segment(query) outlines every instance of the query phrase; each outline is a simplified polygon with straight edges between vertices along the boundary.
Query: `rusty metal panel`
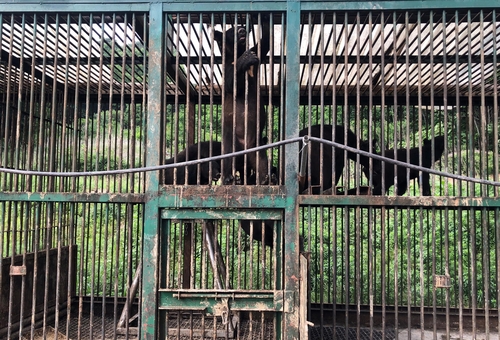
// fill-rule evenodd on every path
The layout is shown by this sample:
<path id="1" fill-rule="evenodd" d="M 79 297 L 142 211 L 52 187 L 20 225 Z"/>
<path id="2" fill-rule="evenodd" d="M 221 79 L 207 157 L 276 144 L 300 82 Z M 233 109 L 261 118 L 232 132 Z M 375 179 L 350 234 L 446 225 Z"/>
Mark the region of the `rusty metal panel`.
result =
<path id="1" fill-rule="evenodd" d="M 65 306 L 68 302 L 68 297 L 74 294 L 75 279 L 68 276 L 70 267 L 74 267 L 76 263 L 76 247 L 71 247 L 72 255 L 69 254 L 70 247 L 62 247 L 59 253 L 57 249 L 50 250 L 48 255 L 46 251 L 40 251 L 36 253 L 37 259 L 35 259 L 35 253 L 29 253 L 15 256 L 11 261 L 2 261 L 2 296 L 0 308 L 1 313 L 0 324 L 0 333 L 5 336 L 15 330 L 24 328 L 18 324 L 20 319 L 25 325 L 33 318 L 40 319 L 44 309 L 54 309 L 57 301 L 61 310 L 65 310 Z M 45 302 L 43 294 L 36 295 L 35 302 L 30 298 L 23 298 L 23 294 L 30 293 L 34 291 L 47 292 Z M 24 267 L 24 274 L 13 274 L 11 269 L 15 266 Z M 53 274 L 60 270 L 61 275 L 59 279 Z M 52 275 L 44 275 L 47 267 Z M 59 286 L 59 281 L 71 284 Z M 25 280 L 20 277 L 13 278 L 18 275 L 26 276 Z M 16 325 L 7 325 L 9 320 Z M 36 271 L 39 275 L 33 275 Z"/>

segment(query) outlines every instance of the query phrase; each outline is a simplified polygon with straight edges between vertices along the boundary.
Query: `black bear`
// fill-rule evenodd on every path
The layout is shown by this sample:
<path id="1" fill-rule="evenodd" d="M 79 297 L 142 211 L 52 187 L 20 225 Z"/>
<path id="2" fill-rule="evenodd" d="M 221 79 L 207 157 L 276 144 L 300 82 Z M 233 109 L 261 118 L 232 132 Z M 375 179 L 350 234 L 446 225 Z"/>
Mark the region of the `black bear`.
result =
<path id="1" fill-rule="evenodd" d="M 174 183 L 174 168 L 169 168 L 165 169 L 164 178 L 164 184 L 178 184 L 181 185 L 187 184 L 196 186 L 199 174 L 200 180 L 200 184 L 203 185 L 211 184 L 213 180 L 217 180 L 220 176 L 220 161 L 210 161 L 195 165 L 189 165 L 187 168 L 187 182 L 186 184 L 185 172 L 185 166 L 177 168 L 177 175 L 176 182 Z M 221 154 L 221 143 L 214 141 L 205 141 L 191 145 L 186 149 L 178 153 L 176 158 L 176 162 L 183 162 L 189 160 L 194 160 L 206 158 L 213 156 L 217 156 Z M 174 158 L 170 158 L 165 161 L 165 164 L 174 164 Z M 200 173 L 198 174 L 198 166 L 200 169 Z M 210 177 L 210 166 L 212 172 Z M 210 154 L 210 147 L 211 149 L 212 154 Z"/>
<path id="2" fill-rule="evenodd" d="M 335 183 L 332 182 L 332 156 L 332 148 L 327 145 L 323 145 L 323 155 L 322 159 L 319 158 L 321 147 L 320 143 L 310 142 L 311 146 L 309 153 L 311 171 L 310 176 L 310 182 L 309 184 L 307 174 L 304 182 L 299 185 L 299 191 L 300 193 L 309 188 L 312 194 L 320 194 L 324 191 L 332 188 L 339 180 L 342 174 L 344 167 L 344 151 L 340 149 L 336 149 L 334 162 L 335 166 Z M 341 144 L 356 148 L 358 147 L 358 138 L 354 132 L 339 125 L 335 125 L 335 142 Z M 333 125 L 314 125 L 309 128 L 304 128 L 299 132 L 299 136 L 303 136 L 307 135 L 332 141 Z M 360 155 L 360 163 L 364 168 L 369 169 L 369 157 Z M 359 146 L 362 151 L 369 151 L 369 145 L 368 141 L 359 141 Z M 353 152 L 347 152 L 347 157 L 352 160 L 356 161 L 357 154 Z M 345 132 L 348 136 L 345 144 Z"/>
<path id="3" fill-rule="evenodd" d="M 309 184 L 307 173 L 305 182 L 299 186 L 299 192 L 304 192 L 310 185 L 312 194 L 321 194 L 321 175 L 323 180 L 323 190 L 327 191 L 332 189 L 332 147 L 325 145 L 323 149 L 322 165 L 320 158 L 320 144 L 315 142 L 310 142 L 311 146 L 310 153 L 311 181 Z M 271 247 L 273 246 L 273 230 L 274 222 L 266 220 L 256 220 L 253 225 L 253 239 L 262 242 L 263 236 L 262 225 L 264 225 L 265 234 L 264 237 L 264 245 Z M 298 135 L 303 136 L 307 135 L 319 138 L 322 137 L 327 140 L 332 140 L 333 125 L 314 125 L 309 128 L 305 128 L 300 131 Z M 358 138 L 350 129 L 346 129 L 342 126 L 336 124 L 335 129 L 335 143 L 344 144 L 344 133 L 347 133 L 347 145 L 354 148 L 358 147 Z M 337 183 L 344 169 L 344 151 L 339 149 L 335 154 L 335 184 Z M 242 220 L 241 225 L 242 229 L 250 235 L 251 225 L 250 221 Z M 364 167 L 369 168 L 369 157 L 360 155 L 360 164 Z M 369 145 L 368 141 L 359 141 L 360 150 L 369 151 Z M 357 155 L 353 152 L 348 152 L 347 157 L 352 160 L 357 161 Z M 368 194 L 365 188 L 359 188 L 360 195 Z M 356 188 L 347 191 L 347 195 L 356 194 Z M 343 194 L 343 191 L 336 190 L 337 194 Z M 273 168 L 273 175 L 276 170 Z"/>
<path id="4" fill-rule="evenodd" d="M 185 166 L 177 167 L 177 177 L 174 184 L 174 168 L 166 168 L 164 174 L 164 184 L 193 185 L 197 185 L 199 175 L 199 185 L 208 185 L 213 181 L 217 181 L 220 176 L 220 160 L 215 160 L 194 165 L 187 166 L 187 184 L 185 174 L 186 176 Z M 174 164 L 176 159 L 176 163 L 206 158 L 212 156 L 217 156 L 221 155 L 221 143 L 216 141 L 205 141 L 191 145 L 178 153 L 176 158 L 166 159 L 165 164 Z M 271 247 L 273 246 L 273 221 L 265 221 L 259 220 L 254 222 L 254 231 L 253 238 L 258 241 L 262 241 L 262 222 L 264 222 L 266 232 L 264 244 Z M 250 236 L 251 224 L 250 220 L 241 220 L 241 228 Z M 248 175 L 248 185 L 256 185 L 256 178 L 255 174 Z M 272 167 L 272 178 L 277 177 L 277 167 Z M 262 144 L 266 143 L 267 139 L 263 138 Z M 210 166 L 212 172 L 210 177 Z M 198 166 L 201 171 L 198 173 Z M 210 155 L 210 147 L 212 149 Z"/>
<path id="5" fill-rule="evenodd" d="M 250 148 L 256 147 L 262 136 L 266 122 L 266 114 L 263 99 L 258 106 L 257 98 L 258 88 L 258 70 L 260 62 L 258 55 L 260 49 L 260 56 L 264 57 L 270 50 L 270 38 L 269 17 L 262 15 L 262 39 L 251 48 L 247 50 L 247 31 L 244 26 L 233 27 L 225 32 L 225 42 L 223 33 L 219 31 L 214 32 L 215 40 L 223 54 L 224 66 L 224 79 L 222 139 L 222 150 L 223 154 L 232 152 L 234 143 L 234 151 L 239 151 Z M 248 167 L 257 173 L 260 184 L 266 184 L 268 180 L 268 168 L 266 151 L 255 153 L 247 154 Z M 222 165 L 222 178 L 223 184 L 231 184 L 235 182 L 231 160 L 223 160 Z M 242 177 L 252 171 L 243 169 L 244 163 L 244 156 L 234 158 L 235 170 L 239 172 Z M 236 55 L 234 55 L 235 49 L 236 43 Z"/>
<path id="6" fill-rule="evenodd" d="M 385 172 L 384 176 L 385 182 L 385 192 L 387 193 L 391 187 L 395 184 L 395 179 L 397 176 L 397 185 L 395 189 L 396 195 L 403 195 L 406 191 L 408 187 L 407 176 L 407 168 L 402 166 L 396 166 L 396 172 L 395 174 L 394 164 L 385 162 Z M 432 159 L 432 140 L 425 139 L 422 144 L 422 166 L 430 169 L 434 162 L 438 161 L 441 157 L 444 151 L 445 144 L 445 140 L 444 136 L 436 136 L 434 139 L 434 159 Z M 373 159 L 373 161 L 376 165 L 377 171 L 373 171 L 373 180 L 374 188 L 372 192 L 375 195 L 381 195 L 382 191 L 382 172 L 381 174 L 382 161 Z M 423 196 L 431 196 L 430 179 L 430 174 L 427 172 L 422 172 L 419 182 L 420 187 L 421 185 Z M 419 147 L 409 148 L 409 163 L 415 165 L 419 165 L 420 152 Z M 407 149 L 396 149 L 397 161 L 407 162 Z M 385 151 L 385 157 L 395 159 L 395 149 L 389 149 Z M 409 171 L 409 180 L 419 177 L 419 171 L 411 169 Z M 365 167 L 363 170 L 366 176 L 369 176 L 370 171 Z"/>
<path id="7" fill-rule="evenodd" d="M 253 240 L 261 242 L 264 237 L 264 245 L 273 248 L 273 241 L 274 221 L 268 220 L 253 220 Z M 251 234 L 252 225 L 250 220 L 241 220 L 240 225 L 247 235 Z M 265 232 L 265 236 L 264 234 L 263 230 Z M 264 228 L 261 226 L 264 225 Z"/>

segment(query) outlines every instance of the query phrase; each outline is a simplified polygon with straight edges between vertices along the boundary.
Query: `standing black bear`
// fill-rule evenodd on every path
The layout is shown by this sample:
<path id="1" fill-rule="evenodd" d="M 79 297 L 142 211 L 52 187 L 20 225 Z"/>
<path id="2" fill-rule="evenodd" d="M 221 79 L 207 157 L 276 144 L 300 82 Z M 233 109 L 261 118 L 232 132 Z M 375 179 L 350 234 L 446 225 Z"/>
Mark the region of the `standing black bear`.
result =
<path id="1" fill-rule="evenodd" d="M 260 56 L 264 57 L 270 49 L 270 35 L 269 20 L 266 16 L 262 16 L 262 39 L 251 48 L 247 50 L 247 30 L 242 25 L 225 31 L 225 42 L 223 33 L 219 31 L 214 32 L 216 40 L 223 54 L 224 66 L 224 91 L 222 147 L 222 154 L 233 152 L 233 142 L 235 151 L 239 151 L 257 146 L 257 142 L 261 140 L 266 121 L 266 116 L 263 101 L 258 105 L 257 96 L 258 90 L 258 70 L 260 61 L 258 55 L 260 49 Z M 268 180 L 268 167 L 266 153 L 262 152 L 247 154 L 248 166 L 257 174 L 258 184 L 265 184 Z M 222 165 L 222 179 L 224 185 L 234 183 L 235 179 L 233 172 L 231 160 L 223 160 Z M 239 172 L 241 177 L 251 172 L 244 169 L 244 156 L 234 158 L 235 170 Z M 235 48 L 236 43 L 236 57 L 234 54 Z M 233 126 L 235 132 L 233 137 Z"/>
<path id="2" fill-rule="evenodd" d="M 311 165 L 310 182 L 309 184 L 307 173 L 305 181 L 299 188 L 299 192 L 303 192 L 305 189 L 310 188 L 312 194 L 320 194 L 324 191 L 332 188 L 339 180 L 343 172 L 344 166 L 344 151 L 340 149 L 335 149 L 335 157 L 333 160 L 332 149 L 329 145 L 323 145 L 323 156 L 321 160 L 320 157 L 321 144 L 311 142 L 311 148 L 309 153 Z M 358 148 L 358 138 L 354 132 L 339 125 L 335 125 L 335 143 L 344 144 L 353 148 Z M 319 138 L 319 137 L 332 141 L 333 125 L 314 125 L 309 128 L 304 128 L 299 132 L 299 136 L 303 136 L 307 135 Z M 369 169 L 369 157 L 361 155 L 359 157 L 360 163 L 364 168 Z M 359 141 L 359 148 L 364 151 L 369 151 L 369 145 L 368 141 Z M 352 152 L 347 152 L 347 158 L 356 161 L 358 155 Z M 332 160 L 335 165 L 335 183 L 332 182 L 333 169 L 332 166 Z M 347 141 L 345 141 L 345 134 L 347 134 Z M 373 163 L 375 169 L 376 164 Z"/>
<path id="3" fill-rule="evenodd" d="M 385 162 L 385 173 L 383 177 L 385 180 L 385 192 L 387 193 L 391 186 L 395 185 L 395 179 L 397 176 L 397 184 L 395 190 L 396 195 L 403 195 L 406 191 L 408 187 L 407 174 L 407 168 L 402 166 L 396 166 L 396 173 L 395 173 L 393 164 Z M 430 169 L 434 162 L 438 161 L 441 157 L 444 151 L 445 141 L 444 136 L 438 136 L 434 138 L 434 159 L 432 159 L 432 140 L 425 139 L 422 144 L 422 166 Z M 382 192 L 382 184 L 381 161 L 373 159 L 373 162 L 379 170 L 373 173 L 373 181 L 374 185 L 373 194 L 379 196 Z M 430 174 L 423 171 L 419 181 L 424 196 L 431 196 L 430 179 Z M 419 165 L 420 149 L 417 147 L 409 149 L 409 163 L 415 165 Z M 397 161 L 407 162 L 407 149 L 396 149 Z M 409 180 L 419 177 L 419 171 L 411 169 L 409 171 Z M 385 151 L 385 157 L 395 159 L 394 155 L 395 153 L 394 149 L 389 149 Z M 369 176 L 369 170 L 365 167 L 363 170 L 366 176 Z"/>
<path id="4" fill-rule="evenodd" d="M 164 179 L 165 184 L 176 184 L 182 185 L 187 184 L 192 185 L 197 185 L 199 175 L 200 185 L 206 185 L 211 184 L 212 180 L 217 180 L 220 175 L 220 161 L 211 161 L 189 166 L 187 168 L 187 183 L 186 183 L 185 172 L 185 166 L 177 168 L 177 177 L 175 183 L 174 182 L 174 168 L 167 168 L 164 174 L 165 178 Z M 186 149 L 177 154 L 176 158 L 166 159 L 165 164 L 173 164 L 174 160 L 179 163 L 189 160 L 194 160 L 206 158 L 213 156 L 219 156 L 221 153 L 221 142 L 212 141 L 214 142 L 206 141 L 191 145 Z M 198 168 L 199 167 L 200 171 L 198 174 Z"/>

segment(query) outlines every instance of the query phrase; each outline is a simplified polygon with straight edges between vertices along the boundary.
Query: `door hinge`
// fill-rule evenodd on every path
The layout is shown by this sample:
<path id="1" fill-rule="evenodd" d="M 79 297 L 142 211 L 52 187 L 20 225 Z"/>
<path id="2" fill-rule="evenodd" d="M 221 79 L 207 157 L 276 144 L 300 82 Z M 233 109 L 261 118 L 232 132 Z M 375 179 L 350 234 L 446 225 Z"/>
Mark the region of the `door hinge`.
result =
<path id="1" fill-rule="evenodd" d="M 282 290 L 284 291 L 276 291 L 274 294 L 274 302 L 275 310 L 277 311 L 281 311 L 287 313 L 293 313 L 295 308 L 294 291 L 288 291 Z"/>

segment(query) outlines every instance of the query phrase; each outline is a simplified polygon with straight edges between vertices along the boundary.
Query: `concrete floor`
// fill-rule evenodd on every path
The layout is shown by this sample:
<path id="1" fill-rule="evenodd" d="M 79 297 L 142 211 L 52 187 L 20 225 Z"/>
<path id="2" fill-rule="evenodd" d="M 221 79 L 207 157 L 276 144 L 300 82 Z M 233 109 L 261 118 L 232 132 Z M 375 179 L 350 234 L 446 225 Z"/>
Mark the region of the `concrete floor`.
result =
<path id="1" fill-rule="evenodd" d="M 402 340 L 406 339 L 411 340 L 430 340 L 434 339 L 439 340 L 448 340 L 446 336 L 446 332 L 443 330 L 437 330 L 435 338 L 434 336 L 434 332 L 430 331 L 425 331 L 422 333 L 420 329 L 411 329 L 409 333 L 407 329 L 399 332 L 398 335 L 398 339 Z M 461 338 L 459 332 L 454 331 L 450 333 L 449 340 L 455 340 L 462 339 L 467 340 L 471 339 L 480 340 L 499 340 L 499 336 L 497 332 L 490 332 L 489 338 L 484 332 L 479 331 L 475 333 L 475 338 L 473 332 L 463 332 L 462 336 Z"/>

